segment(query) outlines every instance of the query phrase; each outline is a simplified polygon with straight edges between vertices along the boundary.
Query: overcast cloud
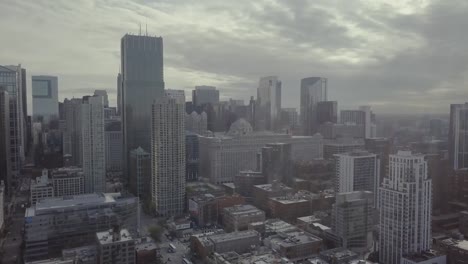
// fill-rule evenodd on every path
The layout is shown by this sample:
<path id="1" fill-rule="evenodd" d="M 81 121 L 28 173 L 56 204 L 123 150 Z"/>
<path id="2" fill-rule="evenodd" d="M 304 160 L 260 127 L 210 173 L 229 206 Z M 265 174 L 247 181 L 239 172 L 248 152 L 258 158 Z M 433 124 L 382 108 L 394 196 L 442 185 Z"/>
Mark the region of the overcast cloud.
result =
<path id="1" fill-rule="evenodd" d="M 361 0 L 346 1 L 330 0 L 260 0 L 256 1 L 246 0 L 227 1 L 211 0 L 188 1 L 180 0 L 95 0 L 36 0 L 32 1 L 0 0 L 0 64 L 20 64 L 28 70 L 28 75 L 43 74 L 59 76 L 59 95 L 61 99 L 74 96 L 79 97 L 96 89 L 107 89 L 111 100 L 116 99 L 116 76 L 119 70 L 120 38 L 126 33 L 138 33 L 140 22 L 144 33 L 146 23 L 149 35 L 162 36 L 164 40 L 165 76 L 166 87 L 170 89 L 185 89 L 188 99 L 194 85 L 215 85 L 221 90 L 222 99 L 235 98 L 247 99 L 255 94 L 259 76 L 278 75 L 283 82 L 283 106 L 299 107 L 299 79 L 311 76 L 329 77 L 329 100 L 338 100 L 340 108 L 353 108 L 363 104 L 372 105 L 377 113 L 390 112 L 395 113 L 422 112 L 437 113 L 448 112 L 450 103 L 468 101 L 468 33 L 468 1 L 451 1 L 398 0 L 387 1 Z"/>

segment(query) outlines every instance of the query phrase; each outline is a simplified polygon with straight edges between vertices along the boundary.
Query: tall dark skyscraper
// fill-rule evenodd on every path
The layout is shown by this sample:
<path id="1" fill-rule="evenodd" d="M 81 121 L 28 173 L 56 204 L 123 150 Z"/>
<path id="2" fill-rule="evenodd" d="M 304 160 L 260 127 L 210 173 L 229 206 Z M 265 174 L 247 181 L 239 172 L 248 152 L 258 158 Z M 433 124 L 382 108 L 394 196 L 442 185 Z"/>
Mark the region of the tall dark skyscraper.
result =
<path id="1" fill-rule="evenodd" d="M 449 139 L 449 152 L 450 166 L 455 170 L 459 169 L 468 168 L 468 145 L 465 143 L 468 142 L 468 103 L 463 104 L 452 104 L 450 110 L 450 116 Z"/>
<path id="2" fill-rule="evenodd" d="M 317 121 L 319 125 L 327 122 L 336 123 L 337 123 L 338 116 L 337 111 L 337 101 L 323 101 L 317 103 Z"/>
<path id="3" fill-rule="evenodd" d="M 121 94 L 123 129 L 125 166 L 127 163 L 127 158 L 131 150 L 141 147 L 145 151 L 150 152 L 151 148 L 151 114 L 152 104 L 156 98 L 161 97 L 164 91 L 163 64 L 163 41 L 161 37 L 157 37 L 138 35 L 132 35 L 126 34 L 121 40 L 121 87 L 122 89 Z"/>
<path id="4" fill-rule="evenodd" d="M 300 107 L 300 115 L 301 121 L 305 135 L 311 135 L 317 132 L 318 127 L 317 116 L 317 107 L 318 103 L 323 101 L 327 101 L 327 79 L 319 77 L 309 77 L 301 80 Z"/>
<path id="5" fill-rule="evenodd" d="M 11 175 L 10 139 L 10 133 L 9 135 L 10 127 L 10 120 L 9 101 L 9 97 L 8 92 L 0 87 L 0 158 L 0 176 L 0 181 L 3 181 L 6 186 L 6 190 L 7 194 L 11 194 L 9 190 L 11 186 Z"/>

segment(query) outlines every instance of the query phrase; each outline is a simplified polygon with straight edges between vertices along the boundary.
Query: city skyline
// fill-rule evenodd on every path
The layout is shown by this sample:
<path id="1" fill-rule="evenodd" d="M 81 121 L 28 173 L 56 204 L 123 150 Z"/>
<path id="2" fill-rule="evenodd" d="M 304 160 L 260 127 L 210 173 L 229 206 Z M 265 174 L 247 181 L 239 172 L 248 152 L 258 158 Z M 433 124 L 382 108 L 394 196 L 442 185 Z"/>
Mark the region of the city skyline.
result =
<path id="1" fill-rule="evenodd" d="M 448 102 L 457 102 L 459 97 L 468 95 L 463 89 L 466 55 L 460 30 L 468 21 L 463 15 L 467 6 L 436 1 L 413 3 L 402 1 L 389 4 L 359 2 L 352 9 L 346 3 L 332 7 L 320 1 L 313 4 L 272 2 L 261 2 L 254 6 L 232 3 L 221 6 L 211 1 L 179 5 L 169 2 L 147 3 L 118 0 L 112 4 L 76 1 L 72 3 L 63 1 L 56 2 L 53 9 L 47 8 L 39 0 L 32 3 L 18 3 L 8 0 L 1 12 L 1 23 L 7 24 L 19 16 L 25 18 L 13 28 L 7 27 L 0 29 L 0 34 L 9 36 L 12 29 L 25 33 L 7 39 L 3 46 L 13 51 L 0 55 L 5 64 L 16 64 L 20 62 L 29 70 L 27 75 L 48 74 L 59 76 L 60 99 L 89 93 L 95 89 L 107 89 L 112 103 L 116 100 L 115 76 L 119 69 L 119 47 L 115 41 L 128 32 L 138 33 L 141 23 L 142 33 L 152 35 L 163 36 L 166 46 L 166 64 L 165 75 L 168 88 L 189 90 L 198 85 L 212 85 L 218 87 L 225 98 L 241 98 L 245 100 L 255 94 L 256 82 L 260 76 L 276 75 L 283 81 L 284 107 L 298 107 L 300 78 L 313 76 L 323 76 L 329 79 L 330 99 L 343 102 L 342 109 L 371 104 L 377 113 L 401 113 L 403 108 L 413 112 L 448 113 Z M 35 43 L 48 43 L 49 49 L 38 54 Z M 63 36 L 60 41 L 50 42 L 49 34 Z M 36 31 L 50 34 L 30 32 L 28 24 L 36 24 Z M 245 28 L 255 28 L 258 34 L 246 33 Z M 85 19 L 81 12 L 89 13 L 94 19 Z M 216 16 L 217 11 L 223 11 L 224 17 Z M 21 41 L 27 35 L 31 41 Z M 189 21 L 196 20 L 200 23 L 195 25 Z M 445 53 L 448 59 L 438 58 Z M 75 49 L 67 50 L 72 44 Z M 391 46 L 387 39 L 393 39 Z M 425 104 L 431 100 L 435 104 Z"/>

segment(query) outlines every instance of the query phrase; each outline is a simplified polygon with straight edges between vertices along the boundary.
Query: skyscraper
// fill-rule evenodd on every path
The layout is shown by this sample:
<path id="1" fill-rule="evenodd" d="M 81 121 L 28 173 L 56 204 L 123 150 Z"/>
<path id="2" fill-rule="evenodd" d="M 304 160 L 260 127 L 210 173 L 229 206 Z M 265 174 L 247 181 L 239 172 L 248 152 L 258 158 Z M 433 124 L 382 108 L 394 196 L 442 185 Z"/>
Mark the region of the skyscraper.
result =
<path id="1" fill-rule="evenodd" d="M 359 125 L 364 125 L 363 138 L 372 138 L 376 137 L 376 131 L 375 116 L 371 110 L 371 106 L 360 106 L 358 110 L 342 110 L 340 113 L 340 121 L 344 124 L 349 123 L 353 123 Z"/>
<path id="2" fill-rule="evenodd" d="M 164 96 L 155 100 L 152 109 L 152 154 L 152 179 L 151 186 L 152 200 L 155 205 L 157 213 L 162 216 L 172 216 L 180 214 L 184 211 L 185 189 L 185 113 L 185 100 L 179 93 L 169 92 Z M 179 96 L 170 96 L 175 94 Z"/>
<path id="3" fill-rule="evenodd" d="M 403 255 L 413 253 L 418 253 L 430 249 L 431 245 L 432 186 L 431 180 L 428 176 L 427 169 L 427 163 L 422 154 L 414 154 L 409 151 L 398 151 L 397 155 L 390 155 L 389 162 L 389 173 L 387 178 L 385 178 L 380 189 L 379 204 L 380 202 L 380 226 L 379 259 L 381 263 L 388 264 L 398 264 Z"/>
<path id="4" fill-rule="evenodd" d="M 119 173 L 122 172 L 123 166 L 122 167 L 123 155 L 123 143 L 121 125 L 121 121 L 118 119 L 112 119 L 108 120 L 105 120 L 105 142 L 106 154 L 105 152 L 106 160 L 106 171 Z"/>
<path id="5" fill-rule="evenodd" d="M 151 112 L 153 101 L 164 94 L 163 63 L 163 41 L 161 37 L 157 37 L 138 35 L 132 35 L 126 34 L 121 40 L 121 84 L 122 90 L 121 94 L 122 108 L 121 114 L 123 119 L 124 155 L 127 164 L 127 158 L 130 150 L 141 147 L 148 152 L 151 148 Z"/>
<path id="6" fill-rule="evenodd" d="M 215 87 L 202 85 L 204 86 L 197 86 L 196 85 L 195 90 L 192 91 L 192 101 L 194 106 L 197 107 L 201 106 L 205 104 L 214 104 L 219 103 L 219 91 L 215 89 L 217 88 Z"/>
<path id="7" fill-rule="evenodd" d="M 300 116 L 305 135 L 312 135 L 317 132 L 318 128 L 317 113 L 317 106 L 318 102 L 327 101 L 327 79 L 320 77 L 309 77 L 301 80 L 301 90 L 300 97 L 301 95 L 300 110 Z"/>
<path id="8" fill-rule="evenodd" d="M 373 193 L 368 191 L 357 191 L 353 192 L 339 193 L 336 196 L 336 202 L 333 206 L 333 228 L 336 235 L 341 238 L 342 247 L 358 252 L 363 253 L 368 250 L 371 244 L 373 222 L 372 219 L 372 215 Z"/>
<path id="9" fill-rule="evenodd" d="M 64 114 L 64 119 L 63 146 L 63 154 L 72 165 L 78 166 L 82 166 L 82 146 L 81 119 L 81 115 L 82 99 L 75 98 L 71 99 L 65 99 L 63 104 Z"/>
<path id="10" fill-rule="evenodd" d="M 318 125 L 320 125 L 329 122 L 333 123 L 337 123 L 338 116 L 337 109 L 337 101 L 322 101 L 317 103 L 317 121 Z"/>
<path id="11" fill-rule="evenodd" d="M 353 151 L 334 155 L 335 159 L 335 182 L 336 180 L 335 189 L 337 193 L 341 193 L 359 191 L 369 191 L 377 195 L 377 191 L 379 180 L 379 176 L 380 164 L 376 154 L 373 154 L 366 151 L 356 150 Z"/>
<path id="12" fill-rule="evenodd" d="M 103 89 L 97 89 L 94 91 L 94 95 L 101 96 L 103 97 L 104 107 L 104 108 L 108 108 L 109 107 L 109 103 L 107 91 Z"/>
<path id="13" fill-rule="evenodd" d="M 32 76 L 32 93 L 33 115 L 33 122 L 41 122 L 44 124 L 48 124 L 52 120 L 56 120 L 59 118 L 58 107 L 58 78 L 55 76 Z"/>
<path id="14" fill-rule="evenodd" d="M 130 177 L 137 180 L 130 182 L 130 190 L 133 194 L 141 199 L 145 203 L 151 200 L 151 154 L 145 151 L 140 147 L 131 151 L 130 152 L 130 156 L 129 171 Z"/>
<path id="15" fill-rule="evenodd" d="M 26 102 L 26 98 L 25 75 L 25 70 L 21 68 L 21 64 L 17 66 L 0 66 L 0 87 L 8 92 L 9 96 L 10 126 L 9 128 L 10 132 L 10 153 L 12 173 L 13 178 L 18 175 L 22 166 L 25 157 L 26 141 L 26 117 L 27 113 L 25 113 L 26 106 L 22 105 Z"/>
<path id="16" fill-rule="evenodd" d="M 257 92 L 257 98 L 259 119 L 264 123 L 264 128 L 268 130 L 273 130 L 278 128 L 281 110 L 281 94 L 282 84 L 277 76 L 269 76 L 260 78 L 259 85 Z"/>
<path id="17" fill-rule="evenodd" d="M 0 87 L 0 158 L 0 176 L 0 182 L 3 181 L 6 187 L 6 193 L 10 194 L 11 180 L 11 168 L 10 145 L 10 124 L 9 97 L 8 92 Z M 0 214 L 4 212 L 1 210 Z"/>
<path id="18" fill-rule="evenodd" d="M 106 168 L 105 145 L 104 118 L 104 106 L 103 97 L 99 96 L 85 96 L 82 101 L 81 112 L 81 120 L 83 165 L 85 188 L 85 193 L 102 192 L 106 192 Z"/>
<path id="19" fill-rule="evenodd" d="M 268 183 L 279 182 L 286 182 L 291 183 L 293 179 L 292 176 L 292 152 L 290 143 L 270 143 L 262 148 L 262 172 L 267 182 Z"/>
<path id="20" fill-rule="evenodd" d="M 468 131 L 468 103 L 463 104 L 452 104 L 450 108 L 450 116 L 449 139 L 449 152 L 450 166 L 456 170 L 461 169 L 468 168 L 468 145 L 465 143 L 468 142 L 468 133 L 465 131 Z"/>

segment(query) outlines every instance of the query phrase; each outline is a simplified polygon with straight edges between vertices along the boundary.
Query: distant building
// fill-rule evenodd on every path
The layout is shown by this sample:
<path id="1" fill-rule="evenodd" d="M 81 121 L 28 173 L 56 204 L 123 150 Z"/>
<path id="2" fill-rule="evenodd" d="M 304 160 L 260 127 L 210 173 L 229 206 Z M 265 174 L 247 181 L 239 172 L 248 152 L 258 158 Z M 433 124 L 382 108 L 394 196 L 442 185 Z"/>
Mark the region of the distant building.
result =
<path id="1" fill-rule="evenodd" d="M 448 264 L 460 264 L 465 262 L 468 258 L 468 240 L 458 240 L 450 238 L 446 238 L 448 239 L 443 240 L 438 244 L 438 248 L 440 248 L 441 252 L 441 253 L 446 254 Z"/>
<path id="2" fill-rule="evenodd" d="M 185 186 L 186 182 L 185 175 L 186 158 L 185 149 L 185 101 L 182 90 L 182 95 L 172 96 L 168 93 L 154 102 L 152 109 L 152 150 L 151 154 L 152 160 L 152 178 L 151 185 L 152 201 L 154 202 L 156 211 L 160 216 L 173 216 L 183 213 L 185 206 Z"/>
<path id="3" fill-rule="evenodd" d="M 3 195 L 10 195 L 10 191 L 12 182 L 11 154 L 10 143 L 10 115 L 9 94 L 5 89 L 0 86 L 0 156 L 4 158 L 0 158 L 0 181 L 3 181 L 4 185 L 4 190 Z"/>
<path id="4" fill-rule="evenodd" d="M 67 196 L 79 195 L 84 194 L 84 177 L 82 168 L 76 167 L 66 167 L 62 168 L 55 169 L 51 171 L 51 177 L 52 185 L 54 189 L 54 194 L 56 197 Z"/>
<path id="5" fill-rule="evenodd" d="M 54 197 L 54 188 L 52 184 L 49 180 L 48 177 L 48 173 L 47 169 L 44 169 L 41 176 L 36 178 L 36 180 L 32 180 L 30 186 L 30 201 L 32 205 L 35 205 L 37 202 L 46 198 L 50 198 Z"/>
<path id="6" fill-rule="evenodd" d="M 192 101 L 195 107 L 201 106 L 205 104 L 215 104 L 219 102 L 219 91 L 215 89 L 217 87 L 201 85 L 203 86 L 195 86 L 195 88 L 192 92 Z"/>
<path id="7" fill-rule="evenodd" d="M 339 247 L 341 248 L 335 248 L 319 252 L 319 257 L 323 260 L 328 262 L 329 263 L 343 264 L 347 264 L 354 260 L 358 260 L 359 258 L 358 254 L 348 249 L 343 248 Z M 320 263 L 315 263 L 317 264 L 321 263 L 319 262 Z"/>
<path id="8" fill-rule="evenodd" d="M 341 245 L 345 248 L 358 252 L 363 253 L 368 251 L 372 244 L 372 234 L 373 222 L 372 215 L 373 211 L 372 207 L 374 203 L 374 196 L 372 192 L 366 191 L 354 191 L 352 192 L 340 193 L 336 195 L 336 201 L 333 207 L 333 229 L 335 234 L 341 238 Z"/>
<path id="9" fill-rule="evenodd" d="M 358 125 L 353 123 L 339 124 L 328 122 L 319 125 L 318 132 L 326 139 L 352 138 L 363 138 L 364 132 L 364 125 Z"/>
<path id="10" fill-rule="evenodd" d="M 146 202 L 150 200 L 151 196 L 151 174 L 152 176 L 151 167 L 151 154 L 145 151 L 140 147 L 131 151 L 130 152 L 130 159 L 129 168 L 128 170 L 131 178 L 135 180 L 130 181 L 130 190 L 133 194 L 141 199 Z"/>
<path id="11" fill-rule="evenodd" d="M 269 199 L 275 197 L 283 196 L 287 196 L 293 194 L 294 190 L 287 186 L 278 182 L 271 184 L 265 184 L 257 185 L 253 186 L 252 191 L 253 201 L 254 205 L 261 209 L 269 214 Z"/>
<path id="12" fill-rule="evenodd" d="M 58 120 L 59 116 L 58 109 L 58 78 L 55 76 L 32 76 L 32 95 L 33 117 L 33 122 L 40 122 L 44 124 L 49 124 L 50 121 L 54 120 Z"/>
<path id="13" fill-rule="evenodd" d="M 102 192 L 106 192 L 106 168 L 105 145 L 105 133 L 103 97 L 99 96 L 86 96 L 82 98 L 81 113 L 81 121 L 83 165 L 85 188 L 85 193 Z"/>
<path id="14" fill-rule="evenodd" d="M 206 133 L 208 129 L 208 119 L 207 115 L 204 111 L 200 114 L 194 111 L 190 114 L 185 114 L 185 124 L 186 130 L 199 135 L 202 135 Z"/>
<path id="15" fill-rule="evenodd" d="M 205 177 L 209 178 L 212 183 L 219 183 L 232 182 L 239 171 L 248 170 L 256 170 L 257 166 L 257 153 L 268 143 L 291 143 L 291 153 L 293 161 L 309 161 L 322 158 L 323 142 L 322 136 L 318 135 L 310 136 L 293 136 L 286 134 L 280 134 L 268 132 L 254 132 L 252 126 L 244 119 L 240 119 L 233 123 L 227 133 L 217 133 L 213 136 L 199 136 L 200 156 L 200 173 Z"/>
<path id="16" fill-rule="evenodd" d="M 69 161 L 70 165 L 78 166 L 82 166 L 82 160 L 83 156 L 82 151 L 83 151 L 82 140 L 81 107 L 82 103 L 81 99 L 74 98 L 72 99 L 65 99 L 63 104 L 64 114 L 64 120 L 63 143 L 63 154 Z"/>
<path id="17" fill-rule="evenodd" d="M 449 139 L 449 157 L 451 165 L 450 165 L 454 170 L 468 168 L 468 148 L 465 144 L 468 140 L 468 133 L 463 132 L 468 130 L 468 103 L 464 104 L 452 104 L 450 107 L 450 116 Z"/>
<path id="18" fill-rule="evenodd" d="M 224 227 L 228 232 L 237 231 L 247 230 L 249 223 L 254 222 L 265 221 L 265 212 L 251 205 L 239 205 L 237 206 L 224 208 L 223 213 L 223 221 Z"/>
<path id="19" fill-rule="evenodd" d="M 380 225 L 379 258 L 381 262 L 391 264 L 399 264 L 403 255 L 418 253 L 429 250 L 431 246 L 431 227 L 432 205 L 432 184 L 427 172 L 427 163 L 424 159 L 424 155 L 413 154 L 409 151 L 398 151 L 397 155 L 390 155 L 388 177 L 385 178 L 379 190 Z M 411 213 L 407 213 L 409 209 Z"/>
<path id="20" fill-rule="evenodd" d="M 69 197 L 51 198 L 43 200 L 29 208 L 26 209 L 25 218 L 25 233 L 24 238 L 25 248 L 24 255 L 25 261 L 32 261 L 36 260 L 56 257 L 60 256 L 62 249 L 77 247 L 87 245 L 95 241 L 95 233 L 103 231 L 116 224 L 121 224 L 127 228 L 131 233 L 135 233 L 137 226 L 137 199 L 134 197 L 125 198 L 118 194 L 100 194 L 87 194 Z"/>
<path id="21" fill-rule="evenodd" d="M 301 99 L 300 104 L 300 115 L 301 121 L 304 131 L 304 135 L 312 135 L 316 133 L 318 128 L 318 118 L 317 107 L 319 102 L 327 101 L 327 79 L 320 77 L 309 77 L 301 80 L 301 86 L 300 95 Z"/>
<path id="22" fill-rule="evenodd" d="M 320 125 L 328 122 L 332 123 L 336 123 L 338 122 L 337 101 L 321 101 L 317 103 L 317 112 L 316 110 L 317 116 L 317 121 L 318 125 Z"/>
<path id="23" fill-rule="evenodd" d="M 293 168 L 291 152 L 291 143 L 269 143 L 264 147 L 262 149 L 262 172 L 264 177 L 268 183 L 273 183 L 274 181 L 281 182 L 292 182 L 292 172 Z"/>
<path id="24" fill-rule="evenodd" d="M 359 125 L 364 125 L 364 131 L 363 138 L 376 138 L 376 129 L 375 116 L 371 110 L 371 106 L 360 106 L 358 110 L 342 110 L 340 113 L 340 121 L 344 124 L 349 123 L 353 123 Z"/>
<path id="25" fill-rule="evenodd" d="M 109 108 L 109 101 L 107 91 L 102 89 L 98 89 L 94 91 L 94 95 L 97 96 L 102 96 L 103 98 L 104 109 L 105 108 Z"/>
<path id="26" fill-rule="evenodd" d="M 136 263 L 139 264 L 153 263 L 157 262 L 157 255 L 158 257 L 157 251 L 159 250 L 159 246 L 153 241 L 148 237 L 144 237 L 137 240 L 135 247 L 136 257 Z"/>
<path id="27" fill-rule="evenodd" d="M 303 232 L 297 231 L 279 235 L 272 236 L 266 239 L 264 243 L 269 247 L 280 254 L 281 256 L 286 258 L 292 261 L 300 261 L 305 260 L 317 254 L 321 251 L 322 247 L 322 239 L 311 234 Z"/>
<path id="28" fill-rule="evenodd" d="M 187 131 L 185 135 L 186 157 L 186 180 L 189 181 L 194 181 L 198 180 L 199 174 L 199 161 L 200 157 L 199 152 L 199 142 L 198 135 L 193 133 L 188 132 Z"/>
<path id="29" fill-rule="evenodd" d="M 266 182 L 266 180 L 262 172 L 250 171 L 251 170 L 247 171 L 240 171 L 235 177 L 234 182 L 236 190 L 236 193 L 238 193 L 243 196 L 247 198 L 249 198 L 253 197 L 253 189 L 255 185 L 259 185 L 267 183 Z"/>
<path id="30" fill-rule="evenodd" d="M 344 139 L 339 139 L 331 141 L 324 142 L 323 150 L 323 154 L 325 159 L 332 159 L 336 153 L 337 154 L 344 153 L 353 151 L 358 150 L 364 149 L 364 141 L 362 140 L 351 139 L 347 138 L 342 138 Z"/>
<path id="31" fill-rule="evenodd" d="M 123 172 L 123 140 L 121 126 L 121 120 L 115 120 L 107 121 L 106 119 L 105 130 L 105 147 L 106 169 L 107 172 Z"/>
<path id="32" fill-rule="evenodd" d="M 216 224 L 218 219 L 218 214 L 222 213 L 218 211 L 218 202 L 215 196 L 211 194 L 200 194 L 200 195 L 192 197 L 188 199 L 188 210 L 190 215 L 195 221 L 197 225 L 202 227 L 209 225 Z"/>
<path id="33" fill-rule="evenodd" d="M 299 118 L 298 113 L 296 108 L 282 108 L 282 113 L 283 125 L 286 125 L 291 128 L 295 128 L 299 126 L 300 122 L 299 123 Z"/>
<path id="34" fill-rule="evenodd" d="M 10 156 L 11 162 L 10 162 L 12 174 L 12 179 L 14 179 L 18 176 L 23 165 L 27 148 L 27 131 L 26 126 L 27 122 L 26 83 L 26 70 L 21 68 L 21 65 L 15 66 L 0 66 L 0 90 L 8 91 L 9 103 L 9 112 L 10 114 L 9 123 Z"/>
<path id="35" fill-rule="evenodd" d="M 120 229 L 117 225 L 109 231 L 97 232 L 96 237 L 98 250 L 99 262 L 101 264 L 134 264 L 136 260 L 135 255 L 135 239 L 133 239 L 128 230 L 124 229 Z"/>
<path id="36" fill-rule="evenodd" d="M 280 119 L 281 105 L 281 94 L 282 84 L 277 76 L 269 76 L 260 78 L 259 85 L 257 89 L 257 99 L 259 119 L 264 122 L 266 130 L 274 130 L 278 127 Z"/>

